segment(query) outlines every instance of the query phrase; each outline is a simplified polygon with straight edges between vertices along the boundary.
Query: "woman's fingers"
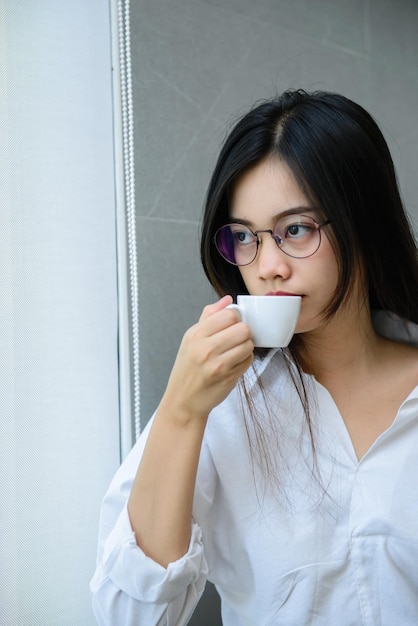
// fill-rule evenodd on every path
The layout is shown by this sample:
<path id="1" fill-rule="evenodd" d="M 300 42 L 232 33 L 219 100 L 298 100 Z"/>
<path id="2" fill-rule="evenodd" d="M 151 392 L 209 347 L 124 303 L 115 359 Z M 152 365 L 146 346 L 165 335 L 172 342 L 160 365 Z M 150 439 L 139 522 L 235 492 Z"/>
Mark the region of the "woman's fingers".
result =
<path id="1" fill-rule="evenodd" d="M 209 317 L 215 313 L 225 308 L 234 301 L 230 295 L 226 295 L 219 300 L 214 303 L 208 305 L 204 308 L 199 321 L 201 321 Z"/>
<path id="2" fill-rule="evenodd" d="M 225 297 L 213 304 L 207 306 L 203 311 L 198 323 L 192 328 L 197 332 L 207 336 L 213 336 L 230 327 L 236 325 L 241 322 L 241 317 L 239 313 L 236 309 L 228 308 L 228 305 L 232 303 L 232 299 L 229 295 Z M 241 333 L 246 326 L 245 324 L 241 326 Z"/>
<path id="3" fill-rule="evenodd" d="M 170 396 L 176 396 L 176 404 L 189 407 L 191 413 L 205 415 L 225 398 L 234 387 L 239 377 L 246 371 L 253 359 L 253 345 L 248 326 L 241 321 L 236 310 L 225 308 L 233 300 L 228 296 L 205 308 L 198 323 L 189 329 L 184 336 L 169 381 Z"/>
<path id="4" fill-rule="evenodd" d="M 190 354 L 194 354 L 198 364 L 201 364 L 213 357 L 227 353 L 233 348 L 247 342 L 251 339 L 251 335 L 249 327 L 241 321 L 240 317 L 236 310 L 223 308 L 216 310 L 212 310 L 207 317 L 202 316 L 200 321 L 186 332 L 182 343 L 190 350 Z M 245 359 L 252 351 L 254 346 L 251 344 L 246 344 L 244 352 L 246 352 Z M 231 360 L 231 354 L 228 359 Z"/>

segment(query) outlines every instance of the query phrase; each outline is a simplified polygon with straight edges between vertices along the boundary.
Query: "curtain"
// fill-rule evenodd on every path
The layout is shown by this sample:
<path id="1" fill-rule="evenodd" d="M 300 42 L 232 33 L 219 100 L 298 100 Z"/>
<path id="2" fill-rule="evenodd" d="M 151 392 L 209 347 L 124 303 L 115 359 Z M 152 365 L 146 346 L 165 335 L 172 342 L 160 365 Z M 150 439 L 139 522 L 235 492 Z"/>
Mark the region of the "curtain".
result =
<path id="1" fill-rule="evenodd" d="M 124 238 L 126 232 L 123 151 L 118 133 L 122 127 L 118 86 L 117 21 L 118 4 L 104 0 L 18 0 L 5 0 L 0 7 L 0 482 L 0 624 L 4 626 L 93 625 L 88 585 L 95 566 L 97 530 L 101 498 L 121 458 L 121 406 L 125 407 L 123 420 L 130 420 L 130 385 L 120 379 L 120 358 L 127 335 L 128 306 L 117 298 L 128 283 Z M 123 366 L 124 377 L 131 377 L 129 363 Z M 129 447 L 129 436 L 125 436 L 125 447 Z"/>

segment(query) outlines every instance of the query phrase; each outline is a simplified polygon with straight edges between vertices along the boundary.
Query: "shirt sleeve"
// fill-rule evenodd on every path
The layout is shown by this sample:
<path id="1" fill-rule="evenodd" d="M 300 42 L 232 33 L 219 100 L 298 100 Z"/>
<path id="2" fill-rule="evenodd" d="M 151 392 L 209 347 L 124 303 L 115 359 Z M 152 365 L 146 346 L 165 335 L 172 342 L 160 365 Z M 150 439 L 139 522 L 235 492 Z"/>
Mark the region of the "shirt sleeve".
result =
<path id="1" fill-rule="evenodd" d="M 138 546 L 130 522 L 127 509 L 127 502 L 131 487 L 145 444 L 149 430 L 149 425 L 116 474 L 103 501 L 100 521 L 97 566 L 90 584 L 93 609 L 97 622 L 101 626 L 143 626 L 181 626 L 187 623 L 204 589 L 208 573 L 208 569 L 204 554 L 201 528 L 196 522 L 192 523 L 190 544 L 187 553 L 182 557 L 165 568 L 148 557 L 144 553 Z"/>

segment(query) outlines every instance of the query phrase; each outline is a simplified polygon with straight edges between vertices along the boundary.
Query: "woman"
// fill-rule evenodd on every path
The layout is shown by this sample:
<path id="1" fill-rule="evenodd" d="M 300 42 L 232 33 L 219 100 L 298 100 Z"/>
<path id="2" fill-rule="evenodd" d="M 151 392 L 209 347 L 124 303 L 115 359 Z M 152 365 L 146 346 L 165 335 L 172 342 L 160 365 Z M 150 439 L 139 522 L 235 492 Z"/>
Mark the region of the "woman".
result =
<path id="1" fill-rule="evenodd" d="M 298 89 L 256 106 L 236 124 L 222 148 L 208 191 L 202 236 L 202 260 L 207 276 L 222 298 L 205 308 L 198 323 L 185 333 L 164 395 L 154 417 L 114 479 L 103 504 L 97 569 L 92 584 L 94 610 L 99 624 L 186 624 L 209 578 L 221 595 L 223 623 L 227 626 L 293 625 L 366 624 L 416 624 L 418 609 L 418 276 L 417 250 L 402 205 L 388 148 L 374 121 L 364 109 L 342 96 L 323 92 L 309 94 Z M 255 351 L 248 328 L 228 306 L 239 293 L 302 295 L 302 308 L 290 349 Z M 232 229 L 252 250 L 244 262 L 221 245 Z M 292 238 L 310 236 L 295 253 Z"/>

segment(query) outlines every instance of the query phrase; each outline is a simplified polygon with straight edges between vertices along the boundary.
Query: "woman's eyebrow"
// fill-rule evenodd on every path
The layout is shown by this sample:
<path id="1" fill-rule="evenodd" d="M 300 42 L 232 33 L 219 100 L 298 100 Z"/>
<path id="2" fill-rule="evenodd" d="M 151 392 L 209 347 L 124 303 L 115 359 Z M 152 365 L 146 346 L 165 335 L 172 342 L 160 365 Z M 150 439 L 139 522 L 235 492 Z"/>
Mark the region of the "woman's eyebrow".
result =
<path id="1" fill-rule="evenodd" d="M 272 216 L 271 221 L 277 221 L 281 219 L 290 215 L 302 215 L 308 213 L 312 213 L 317 210 L 311 206 L 299 206 L 297 207 L 293 207 Z M 250 226 L 254 223 L 252 221 L 242 218 L 231 216 L 230 219 L 237 223 L 248 226 Z"/>

